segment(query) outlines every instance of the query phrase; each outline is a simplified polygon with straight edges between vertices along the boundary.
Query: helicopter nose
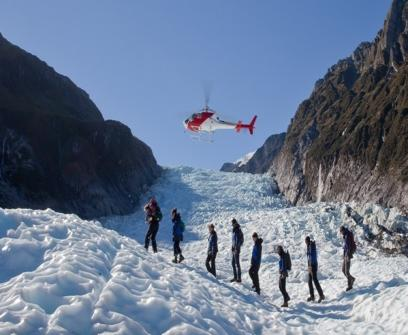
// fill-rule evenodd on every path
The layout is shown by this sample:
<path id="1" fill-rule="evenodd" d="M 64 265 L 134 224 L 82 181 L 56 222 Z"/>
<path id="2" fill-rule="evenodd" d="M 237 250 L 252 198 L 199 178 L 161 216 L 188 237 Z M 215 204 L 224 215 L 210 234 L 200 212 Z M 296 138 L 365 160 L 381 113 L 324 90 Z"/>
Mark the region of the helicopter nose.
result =
<path id="1" fill-rule="evenodd" d="M 183 124 L 186 129 L 188 128 L 188 120 L 184 120 L 186 121 L 183 121 Z"/>

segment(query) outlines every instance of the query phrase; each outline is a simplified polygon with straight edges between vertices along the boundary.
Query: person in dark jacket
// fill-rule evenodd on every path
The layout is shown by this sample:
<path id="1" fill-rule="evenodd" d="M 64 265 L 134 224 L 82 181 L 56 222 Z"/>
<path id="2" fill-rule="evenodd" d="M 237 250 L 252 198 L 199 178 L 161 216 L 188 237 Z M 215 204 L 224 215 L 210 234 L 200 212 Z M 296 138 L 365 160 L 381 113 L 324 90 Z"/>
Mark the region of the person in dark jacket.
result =
<path id="1" fill-rule="evenodd" d="M 240 256 L 240 252 L 242 245 L 244 241 L 244 237 L 241 229 L 240 226 L 235 218 L 233 219 L 232 220 L 232 225 L 233 229 L 232 234 L 232 266 L 233 270 L 234 278 L 229 281 L 232 282 L 236 282 L 241 283 L 241 275 Z"/>
<path id="2" fill-rule="evenodd" d="M 249 271 L 250 278 L 252 279 L 254 292 L 255 291 L 259 296 L 260 292 L 259 276 L 258 273 L 260 268 L 262 255 L 262 247 L 263 239 L 258 237 L 258 235 L 255 231 L 252 236 L 254 243 L 251 260 L 251 265 Z"/>
<path id="3" fill-rule="evenodd" d="M 146 222 L 149 226 L 148 230 L 145 237 L 145 247 L 147 251 L 151 240 L 152 244 L 153 252 L 157 254 L 157 249 L 156 236 L 158 232 L 159 228 L 159 223 L 162 218 L 162 214 L 157 202 L 155 198 L 151 198 L 149 202 L 144 206 L 144 210 L 146 215 Z"/>
<path id="4" fill-rule="evenodd" d="M 216 256 L 218 252 L 218 243 L 217 234 L 215 230 L 215 226 L 213 224 L 209 224 L 211 225 L 208 225 L 209 234 L 208 239 L 208 246 L 206 264 L 207 271 L 214 275 L 215 278 L 216 276 L 216 269 L 215 262 Z"/>
<path id="5" fill-rule="evenodd" d="M 172 211 L 173 233 L 173 238 L 174 246 L 173 244 L 174 254 L 174 258 L 173 263 L 181 263 L 184 259 L 181 248 L 180 247 L 180 242 L 183 241 L 184 224 L 182 220 L 181 221 L 181 216 L 177 209 L 173 209 Z M 177 256 L 179 256 L 179 259 L 177 259 Z"/>
<path id="6" fill-rule="evenodd" d="M 343 251 L 343 256 L 342 271 L 345 276 L 347 279 L 348 287 L 347 285 L 346 291 L 352 290 L 355 279 L 350 273 L 351 261 L 352 256 L 353 258 L 352 247 L 352 234 L 346 227 L 342 226 L 340 228 L 340 232 L 342 235 L 344 240 Z"/>
<path id="7" fill-rule="evenodd" d="M 306 236 L 305 240 L 306 246 L 306 251 L 308 266 L 308 283 L 310 296 L 307 300 L 308 302 L 315 301 L 313 282 L 319 295 L 318 303 L 325 299 L 323 292 L 317 277 L 318 266 L 317 251 L 316 245 L 315 241 L 312 241 L 310 237 Z"/>
<path id="8" fill-rule="evenodd" d="M 286 290 L 286 279 L 288 276 L 288 272 L 286 268 L 284 257 L 284 251 L 282 246 L 278 246 L 277 251 L 278 255 L 280 256 L 279 263 L 279 288 L 282 294 L 284 299 L 284 304 L 280 307 L 288 307 L 288 303 L 290 300 L 290 298 Z"/>

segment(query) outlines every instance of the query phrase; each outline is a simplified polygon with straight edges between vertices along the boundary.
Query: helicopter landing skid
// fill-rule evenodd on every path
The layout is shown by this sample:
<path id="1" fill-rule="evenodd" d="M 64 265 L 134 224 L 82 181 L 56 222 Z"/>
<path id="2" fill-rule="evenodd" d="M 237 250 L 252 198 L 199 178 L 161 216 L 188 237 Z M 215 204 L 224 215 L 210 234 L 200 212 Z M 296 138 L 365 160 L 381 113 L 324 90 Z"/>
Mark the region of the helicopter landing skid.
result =
<path id="1" fill-rule="evenodd" d="M 206 133 L 209 135 L 205 135 L 201 133 L 200 133 L 196 135 L 192 135 L 191 138 L 198 141 L 208 143 L 214 143 L 213 134 L 213 132 L 209 133 Z"/>

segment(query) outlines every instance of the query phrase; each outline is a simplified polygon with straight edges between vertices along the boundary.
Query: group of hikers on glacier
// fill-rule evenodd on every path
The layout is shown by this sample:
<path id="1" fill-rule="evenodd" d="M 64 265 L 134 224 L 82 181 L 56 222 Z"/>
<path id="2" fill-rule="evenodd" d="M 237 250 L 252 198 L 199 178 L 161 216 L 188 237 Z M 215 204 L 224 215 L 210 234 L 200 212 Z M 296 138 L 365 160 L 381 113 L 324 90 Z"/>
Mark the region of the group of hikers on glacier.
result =
<path id="1" fill-rule="evenodd" d="M 315 301 L 314 289 L 313 283 L 319 295 L 318 303 L 325 299 L 324 294 L 317 277 L 318 267 L 318 263 L 316 243 L 307 235 L 305 239 L 308 271 L 308 283 L 310 295 L 307 300 L 309 302 Z M 148 251 L 150 240 L 152 244 L 153 252 L 157 252 L 156 236 L 159 229 L 159 224 L 163 217 L 161 210 L 155 198 L 151 198 L 149 202 L 143 207 L 146 215 L 146 221 L 149 227 L 145 237 L 145 247 Z M 347 279 L 347 291 L 352 290 L 355 279 L 350 273 L 351 260 L 356 249 L 353 233 L 347 228 L 341 225 L 340 232 L 344 239 L 342 271 Z M 232 224 L 232 258 L 233 278 L 229 281 L 234 282 L 241 283 L 240 252 L 244 242 L 244 236 L 239 224 L 234 217 L 231 222 Z M 258 273 L 260 268 L 262 256 L 262 247 L 263 239 L 255 232 L 252 234 L 253 246 L 249 275 L 253 283 L 252 287 L 257 294 L 261 293 Z M 286 290 L 286 279 L 292 266 L 289 252 L 279 245 L 275 250 L 279 256 L 279 288 L 283 296 L 284 302 L 282 307 L 288 307 L 288 303 L 290 298 Z M 185 225 L 177 209 L 173 209 L 171 215 L 171 219 L 173 223 L 173 228 L 174 256 L 173 263 L 181 263 L 184 259 L 180 246 L 180 242 L 183 241 L 183 233 L 185 229 Z M 205 263 L 208 272 L 216 277 L 216 258 L 218 251 L 218 238 L 213 223 L 208 226 L 209 235 L 208 241 L 207 257 Z"/>

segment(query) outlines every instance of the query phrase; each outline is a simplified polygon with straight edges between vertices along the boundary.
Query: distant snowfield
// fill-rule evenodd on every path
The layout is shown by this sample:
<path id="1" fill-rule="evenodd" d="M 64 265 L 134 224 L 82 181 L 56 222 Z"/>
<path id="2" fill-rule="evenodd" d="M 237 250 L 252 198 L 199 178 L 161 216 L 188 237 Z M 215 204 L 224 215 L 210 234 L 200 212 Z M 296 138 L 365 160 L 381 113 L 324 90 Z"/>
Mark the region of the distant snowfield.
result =
<path id="1" fill-rule="evenodd" d="M 255 152 L 256 151 L 248 153 L 246 155 L 239 159 L 233 163 L 239 167 L 240 167 L 248 163 L 250 159 L 254 156 Z"/>
<path id="2" fill-rule="evenodd" d="M 146 253 L 142 244 L 146 228 L 142 211 L 126 217 L 106 218 L 101 222 L 80 220 L 76 215 L 63 215 L 52 211 L 14 210 L 0 210 L 0 334 L 272 334 L 408 334 L 408 259 L 404 256 L 389 257 L 371 247 L 360 238 L 358 254 L 354 258 L 351 272 L 357 279 L 355 290 L 345 294 L 346 281 L 341 272 L 341 241 L 338 231 L 340 224 L 349 224 L 344 205 L 316 204 L 303 207 L 288 207 L 284 199 L 276 194 L 269 177 L 198 170 L 189 168 L 169 169 L 151 191 L 157 198 L 165 215 L 158 237 L 159 254 Z M 317 241 L 320 261 L 320 278 L 327 300 L 321 304 L 305 302 L 308 294 L 304 240 L 305 234 L 312 234 Z M 243 284 L 229 284 L 232 273 L 230 262 L 230 221 L 232 217 L 238 218 L 245 235 L 242 258 Z M 288 283 L 288 291 L 291 296 L 290 309 L 281 309 L 282 298 L 278 289 L 277 255 L 273 253 L 274 246 L 283 243 L 291 251 L 293 266 Z M 168 215 L 173 207 L 179 208 L 188 226 L 182 248 L 186 259 L 183 264 L 172 264 L 171 222 Z M 260 274 L 262 292 L 260 297 L 250 291 L 251 283 L 247 274 L 252 246 L 251 235 L 255 230 L 264 238 L 262 263 Z M 218 279 L 206 273 L 205 266 L 207 225 L 214 222 L 218 231 L 220 251 L 217 258 Z M 356 235 L 361 237 L 363 233 L 357 230 Z"/>

